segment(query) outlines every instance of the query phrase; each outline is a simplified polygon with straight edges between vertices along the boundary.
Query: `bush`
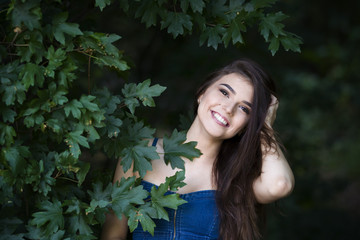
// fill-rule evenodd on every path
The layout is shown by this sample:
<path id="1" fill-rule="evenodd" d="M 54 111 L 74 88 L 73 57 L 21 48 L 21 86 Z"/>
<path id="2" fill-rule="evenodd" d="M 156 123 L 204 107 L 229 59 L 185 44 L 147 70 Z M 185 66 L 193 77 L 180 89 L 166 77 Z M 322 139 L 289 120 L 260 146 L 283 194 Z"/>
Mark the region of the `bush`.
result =
<path id="1" fill-rule="evenodd" d="M 0 68 L 1 96 L 0 142 L 1 146 L 0 165 L 0 180 L 1 221 L 0 234 L 3 239 L 96 239 L 108 210 L 113 209 L 118 216 L 126 214 L 130 230 L 134 230 L 140 222 L 144 231 L 153 232 L 155 225 L 151 218 L 169 218 L 162 207 L 176 208 L 185 202 L 176 194 L 163 196 L 168 189 L 174 190 L 183 185 L 184 171 L 182 156 L 192 159 L 200 155 L 195 142 L 185 143 L 186 133 L 174 130 L 171 136 L 164 136 L 165 161 L 180 170 L 159 187 L 148 192 L 139 185 L 139 179 L 131 178 L 122 180 L 114 185 L 110 183 L 112 172 L 104 173 L 88 172 L 92 167 L 86 156 L 102 153 L 110 159 L 122 158 L 123 169 L 128 170 L 132 164 L 142 178 L 151 167 L 150 160 L 158 158 L 155 147 L 148 147 L 148 139 L 152 139 L 155 131 L 135 115 L 138 106 L 155 107 L 154 99 L 166 89 L 158 84 L 152 86 L 150 79 L 137 83 L 127 83 L 123 85 L 120 95 L 113 95 L 108 88 L 99 88 L 90 84 L 92 68 L 108 68 L 123 75 L 130 69 L 121 52 L 114 44 L 121 37 L 115 34 L 86 31 L 77 23 L 69 20 L 71 4 L 81 4 L 75 1 L 25 0 L 14 0 L 2 2 L 1 19 L 2 24 L 0 52 L 1 64 Z M 300 38 L 283 30 L 284 13 L 264 13 L 276 1 L 205 1 L 201 0 L 167 1 L 131 1 L 121 0 L 116 4 L 109 0 L 96 0 L 94 5 L 102 10 L 109 6 L 119 8 L 131 18 L 138 18 L 149 27 L 155 27 L 159 25 L 175 38 L 195 32 L 199 35 L 200 43 L 215 48 L 220 44 L 244 44 L 242 34 L 252 25 L 258 24 L 259 32 L 269 44 L 269 49 L 274 55 L 281 43 L 286 50 L 299 51 Z M 87 91 L 79 92 L 79 82 L 87 84 Z M 150 195 L 152 202 L 143 201 Z"/>

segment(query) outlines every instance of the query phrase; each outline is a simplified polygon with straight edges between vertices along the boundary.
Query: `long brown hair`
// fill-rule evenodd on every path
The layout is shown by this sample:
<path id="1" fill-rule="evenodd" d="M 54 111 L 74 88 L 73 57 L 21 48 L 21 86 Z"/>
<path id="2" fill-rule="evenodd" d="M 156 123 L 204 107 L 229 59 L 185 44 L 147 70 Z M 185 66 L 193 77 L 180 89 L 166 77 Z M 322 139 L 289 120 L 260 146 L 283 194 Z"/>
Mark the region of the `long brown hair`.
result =
<path id="1" fill-rule="evenodd" d="M 275 95 L 275 86 L 272 80 L 258 64 L 248 59 L 240 59 L 214 72 L 208 76 L 205 82 L 201 85 L 196 94 L 196 100 L 205 92 L 207 88 L 222 77 L 229 74 L 234 73 L 238 74 L 249 80 L 254 89 L 252 108 L 249 121 L 243 130 L 232 138 L 224 140 L 214 163 L 213 173 L 217 186 L 217 204 L 220 215 L 220 238 L 226 240 L 251 240 L 260 238 L 259 224 L 259 209 L 262 207 L 256 201 L 253 189 L 254 180 L 261 175 L 262 159 L 261 143 L 269 146 L 274 143 L 271 130 L 264 124 L 268 108 L 271 102 L 271 95 Z M 197 101 L 195 101 L 195 111 L 198 109 Z"/>

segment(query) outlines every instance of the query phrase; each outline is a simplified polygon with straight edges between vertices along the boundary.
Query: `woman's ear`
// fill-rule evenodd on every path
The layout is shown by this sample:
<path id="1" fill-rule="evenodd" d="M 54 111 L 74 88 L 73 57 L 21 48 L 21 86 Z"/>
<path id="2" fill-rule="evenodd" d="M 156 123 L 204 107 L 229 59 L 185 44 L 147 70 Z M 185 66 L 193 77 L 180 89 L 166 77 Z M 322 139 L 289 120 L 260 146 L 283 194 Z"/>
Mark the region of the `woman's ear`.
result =
<path id="1" fill-rule="evenodd" d="M 202 94 L 198 97 L 197 102 L 199 105 L 203 96 L 203 94 Z"/>

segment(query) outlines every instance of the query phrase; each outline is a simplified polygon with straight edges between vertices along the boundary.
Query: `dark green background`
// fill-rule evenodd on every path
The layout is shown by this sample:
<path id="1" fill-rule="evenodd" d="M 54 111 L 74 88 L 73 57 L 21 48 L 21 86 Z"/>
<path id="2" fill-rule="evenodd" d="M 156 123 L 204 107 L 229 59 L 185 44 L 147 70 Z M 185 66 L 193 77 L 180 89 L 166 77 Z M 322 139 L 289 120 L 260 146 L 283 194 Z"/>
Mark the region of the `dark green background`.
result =
<path id="1" fill-rule="evenodd" d="M 74 19 L 91 30 L 118 34 L 123 37 L 117 44 L 133 67 L 128 76 L 119 76 L 113 73 L 92 72 L 94 84 L 107 86 L 114 93 L 120 90 L 124 82 L 139 82 L 151 77 L 153 85 L 157 83 L 167 87 L 166 92 L 156 100 L 157 107 L 144 109 L 140 114 L 145 117 L 150 125 L 157 128 L 159 137 L 170 132 L 180 124 L 180 115 L 188 115 L 191 109 L 195 89 L 208 73 L 239 57 L 249 57 L 263 65 L 276 81 L 280 95 L 280 105 L 275 126 L 287 150 L 286 155 L 295 174 L 296 186 L 291 196 L 269 207 L 267 239 L 360 239 L 360 160 L 360 131 L 359 127 L 360 103 L 359 89 L 360 65 L 360 20 L 359 16 L 360 2 L 355 0 L 330 2 L 323 0 L 311 1 L 287 0 L 280 3 L 275 7 L 290 16 L 286 21 L 286 30 L 303 37 L 302 53 L 287 52 L 282 49 L 273 57 L 255 27 L 249 30 L 245 37 L 246 44 L 239 46 L 220 47 L 216 50 L 199 45 L 198 35 L 185 36 L 174 39 L 164 31 L 154 28 L 147 29 L 138 21 L 126 16 L 113 4 L 102 12 L 93 8 L 92 4 L 80 4 L 72 10 L 78 13 L 79 19 Z"/>

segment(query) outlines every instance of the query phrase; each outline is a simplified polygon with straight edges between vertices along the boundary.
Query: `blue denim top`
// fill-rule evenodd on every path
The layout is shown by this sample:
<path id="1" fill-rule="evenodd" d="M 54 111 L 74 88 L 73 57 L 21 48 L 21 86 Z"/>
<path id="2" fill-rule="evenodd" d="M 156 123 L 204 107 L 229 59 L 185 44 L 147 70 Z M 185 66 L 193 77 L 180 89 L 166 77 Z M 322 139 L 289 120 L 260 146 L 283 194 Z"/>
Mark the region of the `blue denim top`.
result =
<path id="1" fill-rule="evenodd" d="M 218 239 L 219 231 L 219 217 L 215 199 L 216 190 L 204 190 L 183 194 L 179 194 L 181 198 L 188 202 L 179 206 L 177 210 L 166 208 L 169 216 L 169 221 L 161 219 L 153 219 L 156 225 L 154 233 L 154 236 L 147 232 L 143 231 L 140 225 L 133 231 L 133 240 L 148 240 L 152 239 L 161 240 L 214 240 Z M 147 191 L 151 191 L 152 186 L 157 186 L 149 182 L 143 180 L 141 184 Z M 169 194 L 174 193 L 169 191 Z"/>

